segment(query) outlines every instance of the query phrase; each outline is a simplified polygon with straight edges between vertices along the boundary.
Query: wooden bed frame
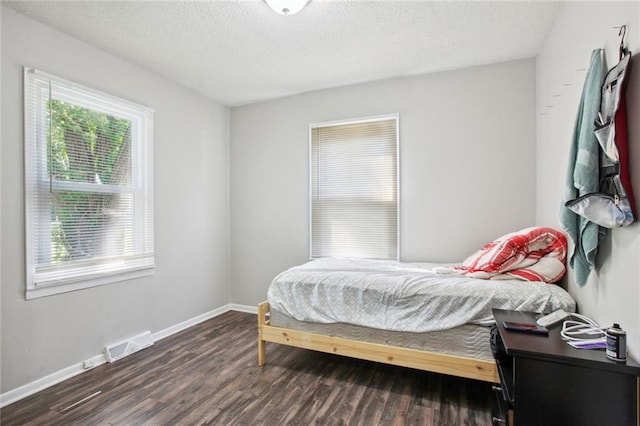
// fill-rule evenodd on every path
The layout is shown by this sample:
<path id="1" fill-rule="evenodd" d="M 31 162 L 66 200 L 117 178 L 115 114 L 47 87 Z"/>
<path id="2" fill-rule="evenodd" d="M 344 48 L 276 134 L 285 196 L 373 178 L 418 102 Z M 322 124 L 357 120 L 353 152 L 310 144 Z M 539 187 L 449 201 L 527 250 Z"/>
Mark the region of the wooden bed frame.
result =
<path id="1" fill-rule="evenodd" d="M 329 336 L 273 326 L 269 323 L 270 307 L 269 302 L 263 302 L 258 305 L 258 365 L 262 367 L 266 364 L 266 342 L 271 342 L 301 348 L 347 356 L 355 358 L 450 375 L 494 383 L 500 382 L 495 362 L 491 361 L 425 351 Z"/>

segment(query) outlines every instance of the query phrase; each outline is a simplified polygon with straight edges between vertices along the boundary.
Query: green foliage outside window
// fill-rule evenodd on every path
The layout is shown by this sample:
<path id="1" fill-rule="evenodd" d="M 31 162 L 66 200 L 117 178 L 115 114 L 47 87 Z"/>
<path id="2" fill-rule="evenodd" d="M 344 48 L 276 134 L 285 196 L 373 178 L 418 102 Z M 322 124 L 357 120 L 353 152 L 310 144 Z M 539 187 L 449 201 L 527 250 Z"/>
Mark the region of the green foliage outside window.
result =
<path id="1" fill-rule="evenodd" d="M 118 216 L 123 210 L 121 206 L 127 203 L 127 196 L 117 191 L 101 190 L 96 185 L 130 186 L 131 175 L 131 121 L 59 101 L 54 99 L 51 103 L 51 136 L 48 142 L 48 171 L 54 183 L 51 199 L 51 259 L 53 263 L 100 256 L 106 243 L 105 236 L 118 230 Z M 70 182 L 83 184 L 66 189 L 55 189 L 55 182 Z"/>

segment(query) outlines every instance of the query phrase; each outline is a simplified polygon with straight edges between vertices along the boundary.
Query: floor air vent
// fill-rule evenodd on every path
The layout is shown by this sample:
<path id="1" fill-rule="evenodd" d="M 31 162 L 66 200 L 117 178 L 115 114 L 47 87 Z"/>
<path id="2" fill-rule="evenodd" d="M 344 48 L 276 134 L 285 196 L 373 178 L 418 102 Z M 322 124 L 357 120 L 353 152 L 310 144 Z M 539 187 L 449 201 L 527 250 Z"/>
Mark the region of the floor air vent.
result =
<path id="1" fill-rule="evenodd" d="M 154 341 L 150 331 L 146 331 L 137 335 L 116 343 L 106 346 L 104 350 L 107 362 L 113 362 L 147 347 L 153 345 Z"/>

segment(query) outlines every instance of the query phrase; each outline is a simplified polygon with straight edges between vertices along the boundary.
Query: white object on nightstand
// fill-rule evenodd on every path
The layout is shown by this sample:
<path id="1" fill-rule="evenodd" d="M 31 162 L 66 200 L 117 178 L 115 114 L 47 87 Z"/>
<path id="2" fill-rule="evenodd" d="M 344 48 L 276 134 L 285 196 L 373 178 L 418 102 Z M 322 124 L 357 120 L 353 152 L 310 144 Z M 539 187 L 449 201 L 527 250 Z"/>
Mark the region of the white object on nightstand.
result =
<path id="1" fill-rule="evenodd" d="M 541 317 L 536 320 L 536 323 L 541 326 L 546 327 L 556 323 L 571 315 L 563 310 L 556 310 L 556 311 Z"/>

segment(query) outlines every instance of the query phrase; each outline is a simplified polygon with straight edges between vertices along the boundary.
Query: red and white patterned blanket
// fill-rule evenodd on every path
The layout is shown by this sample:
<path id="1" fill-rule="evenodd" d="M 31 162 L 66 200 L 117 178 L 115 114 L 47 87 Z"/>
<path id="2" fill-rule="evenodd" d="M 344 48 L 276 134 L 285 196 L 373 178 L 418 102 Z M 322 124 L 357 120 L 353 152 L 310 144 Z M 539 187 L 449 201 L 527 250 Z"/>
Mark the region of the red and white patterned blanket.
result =
<path id="1" fill-rule="evenodd" d="M 486 245 L 463 261 L 462 265 L 453 267 L 456 272 L 470 277 L 488 279 L 510 279 L 514 278 L 529 281 L 540 281 L 550 283 L 558 282 L 566 274 L 565 262 L 567 250 L 567 242 L 563 233 L 552 228 L 546 227 L 533 227 L 505 235 Z"/>

